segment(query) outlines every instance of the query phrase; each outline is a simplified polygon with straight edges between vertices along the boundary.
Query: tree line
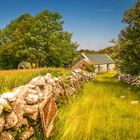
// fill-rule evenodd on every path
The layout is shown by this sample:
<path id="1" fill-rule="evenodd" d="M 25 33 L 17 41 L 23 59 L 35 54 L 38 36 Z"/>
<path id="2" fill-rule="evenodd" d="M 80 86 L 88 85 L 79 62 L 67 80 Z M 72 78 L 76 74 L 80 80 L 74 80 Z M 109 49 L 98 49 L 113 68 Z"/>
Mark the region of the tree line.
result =
<path id="1" fill-rule="evenodd" d="M 51 12 L 47 10 L 45 10 L 41 12 L 34 16 L 28 13 L 25 13 L 19 17 L 9 23 L 5 28 L 1 29 L 0 30 L 0 68 L 3 69 L 12 69 L 17 68 L 18 64 L 23 61 L 27 61 L 29 62 L 36 67 L 42 67 L 49 66 L 62 67 L 67 66 L 71 63 L 77 52 L 78 43 L 72 41 L 72 33 L 67 32 L 63 28 L 64 21 L 62 20 L 62 16 L 57 12 Z"/>

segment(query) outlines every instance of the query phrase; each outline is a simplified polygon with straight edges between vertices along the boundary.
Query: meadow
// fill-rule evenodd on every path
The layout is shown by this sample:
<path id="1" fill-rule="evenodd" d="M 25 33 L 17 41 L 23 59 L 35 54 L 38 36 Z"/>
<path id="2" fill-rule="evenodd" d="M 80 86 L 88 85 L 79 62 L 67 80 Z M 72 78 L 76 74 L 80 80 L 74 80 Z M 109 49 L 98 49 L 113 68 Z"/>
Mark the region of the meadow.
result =
<path id="1" fill-rule="evenodd" d="M 98 74 L 97 79 L 92 82 L 85 83 L 84 87 L 78 97 L 74 98 L 70 101 L 68 105 L 62 106 L 59 110 L 59 117 L 58 121 L 56 125 L 56 130 L 55 130 L 57 134 L 50 139 L 55 140 L 140 140 L 140 104 L 131 104 L 131 100 L 140 100 L 140 89 L 131 88 L 127 85 L 121 81 L 117 81 L 115 77 L 116 73 L 113 72 L 111 73 Z M 122 99 L 119 97 L 123 96 L 127 97 Z"/>
<path id="2" fill-rule="evenodd" d="M 4 93 L 5 92 L 11 91 L 13 88 L 23 85 L 27 84 L 31 79 L 37 76 L 44 75 L 47 73 L 51 73 L 52 75 L 57 77 L 57 76 L 61 77 L 59 76 L 66 76 L 70 74 L 70 70 L 62 68 L 42 68 L 38 69 L 34 69 L 18 70 L 1 70 L 0 73 L 0 94 Z"/>

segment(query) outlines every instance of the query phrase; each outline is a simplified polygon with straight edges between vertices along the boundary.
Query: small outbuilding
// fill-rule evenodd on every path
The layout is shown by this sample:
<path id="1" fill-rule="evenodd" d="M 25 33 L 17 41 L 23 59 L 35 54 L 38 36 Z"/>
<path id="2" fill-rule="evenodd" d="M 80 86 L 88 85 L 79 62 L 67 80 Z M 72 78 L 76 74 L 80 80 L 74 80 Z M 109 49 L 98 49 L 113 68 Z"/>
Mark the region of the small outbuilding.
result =
<path id="1" fill-rule="evenodd" d="M 85 54 L 83 53 L 81 54 L 74 60 L 72 64 L 72 68 L 76 69 L 77 68 L 85 69 L 89 64 L 93 64 L 95 68 L 95 72 L 102 72 L 111 71 L 115 69 L 115 63 L 111 57 L 106 54 Z"/>

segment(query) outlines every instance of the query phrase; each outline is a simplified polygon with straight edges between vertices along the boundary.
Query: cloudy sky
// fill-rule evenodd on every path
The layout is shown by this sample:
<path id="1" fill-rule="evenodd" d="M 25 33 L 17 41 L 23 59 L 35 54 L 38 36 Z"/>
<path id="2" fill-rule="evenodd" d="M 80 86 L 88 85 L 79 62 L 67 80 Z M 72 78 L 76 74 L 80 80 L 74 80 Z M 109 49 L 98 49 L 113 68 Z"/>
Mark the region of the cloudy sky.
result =
<path id="1" fill-rule="evenodd" d="M 120 31 L 124 26 L 124 25 L 121 21 L 124 13 L 127 9 L 131 7 L 135 4 L 136 0 L 0 0 L 0 28 L 2 28 L 6 26 L 12 19 L 14 19 L 22 14 L 26 12 L 28 12 L 34 15 L 41 11 L 45 9 L 49 9 L 51 11 L 56 11 L 60 12 L 63 17 L 64 22 L 65 20 L 64 29 L 66 30 L 73 33 L 73 40 L 78 42 L 80 45 L 79 49 L 89 49 L 98 50 L 102 48 L 108 47 L 108 42 L 113 38 L 117 37 Z"/>

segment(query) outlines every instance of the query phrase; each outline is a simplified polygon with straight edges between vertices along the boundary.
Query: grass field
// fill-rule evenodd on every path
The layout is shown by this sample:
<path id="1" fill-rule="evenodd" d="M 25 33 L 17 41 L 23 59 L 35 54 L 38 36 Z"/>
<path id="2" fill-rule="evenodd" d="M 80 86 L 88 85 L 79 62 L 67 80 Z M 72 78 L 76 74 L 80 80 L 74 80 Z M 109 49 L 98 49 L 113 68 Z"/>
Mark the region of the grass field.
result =
<path id="1" fill-rule="evenodd" d="M 134 105 L 130 104 L 132 100 L 140 100 L 140 89 L 133 89 L 123 83 L 114 79 L 115 73 L 105 73 L 103 74 L 99 74 L 94 82 L 90 82 L 85 84 L 83 89 L 79 96 L 75 98 L 66 106 L 61 107 L 60 110 L 59 119 L 56 126 L 56 132 L 58 131 L 57 135 L 56 135 L 50 139 L 55 140 L 140 140 L 140 104 Z M 125 95 L 127 99 L 121 99 L 120 96 Z"/>
<path id="2" fill-rule="evenodd" d="M 61 68 L 42 68 L 40 69 L 35 69 L 19 70 L 1 70 L 0 73 L 0 94 L 4 93 L 2 92 L 7 92 L 12 90 L 12 89 L 21 85 L 27 84 L 32 78 L 40 75 L 44 75 L 48 72 L 52 74 L 54 76 L 66 76 L 70 74 L 70 70 Z"/>

